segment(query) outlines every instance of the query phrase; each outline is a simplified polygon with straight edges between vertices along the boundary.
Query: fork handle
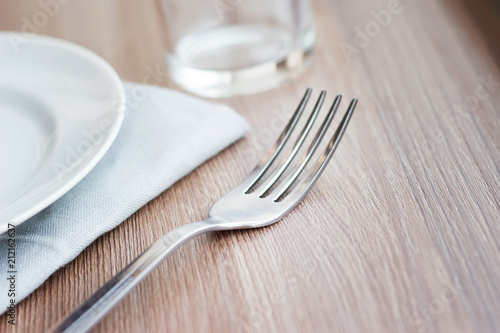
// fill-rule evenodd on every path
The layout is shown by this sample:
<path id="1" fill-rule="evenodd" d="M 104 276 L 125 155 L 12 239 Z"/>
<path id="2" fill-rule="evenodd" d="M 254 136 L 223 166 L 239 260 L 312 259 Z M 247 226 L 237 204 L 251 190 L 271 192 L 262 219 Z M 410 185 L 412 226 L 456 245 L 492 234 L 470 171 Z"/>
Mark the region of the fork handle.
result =
<path id="1" fill-rule="evenodd" d="M 76 310 L 65 319 L 53 332 L 85 332 L 89 330 L 101 320 L 112 309 L 141 281 L 160 263 L 172 253 L 181 245 L 192 238 L 196 236 L 215 229 L 213 224 L 210 220 L 206 220 L 181 226 L 165 235 L 161 238 L 118 274 L 104 285 Z"/>

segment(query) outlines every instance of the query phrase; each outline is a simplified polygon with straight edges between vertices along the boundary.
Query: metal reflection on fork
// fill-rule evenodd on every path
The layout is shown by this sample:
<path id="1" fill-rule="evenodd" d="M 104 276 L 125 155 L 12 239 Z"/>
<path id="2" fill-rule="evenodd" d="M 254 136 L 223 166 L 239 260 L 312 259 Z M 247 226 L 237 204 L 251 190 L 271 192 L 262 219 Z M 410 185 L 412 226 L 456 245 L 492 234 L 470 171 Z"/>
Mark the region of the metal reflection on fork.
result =
<path id="1" fill-rule="evenodd" d="M 294 114 L 274 145 L 244 180 L 228 193 L 213 204 L 208 214 L 208 219 L 184 225 L 168 233 L 161 238 L 133 262 L 102 287 L 56 328 L 53 332 L 85 332 L 94 326 L 115 306 L 145 277 L 161 262 L 180 246 L 193 237 L 207 232 L 225 230 L 264 227 L 279 221 L 298 205 L 316 182 L 333 155 L 344 133 L 358 101 L 353 99 L 327 147 L 317 160 L 315 164 L 308 172 L 304 171 L 324 137 L 340 104 L 341 96 L 336 97 L 329 111 L 311 143 L 299 161 L 292 166 L 292 162 L 297 155 L 316 119 L 323 103 L 326 93 L 322 91 L 308 120 L 292 147 L 274 169 L 271 168 L 293 132 L 303 112 L 311 94 L 311 88 L 307 90 Z M 272 170 L 267 180 L 262 176 Z"/>

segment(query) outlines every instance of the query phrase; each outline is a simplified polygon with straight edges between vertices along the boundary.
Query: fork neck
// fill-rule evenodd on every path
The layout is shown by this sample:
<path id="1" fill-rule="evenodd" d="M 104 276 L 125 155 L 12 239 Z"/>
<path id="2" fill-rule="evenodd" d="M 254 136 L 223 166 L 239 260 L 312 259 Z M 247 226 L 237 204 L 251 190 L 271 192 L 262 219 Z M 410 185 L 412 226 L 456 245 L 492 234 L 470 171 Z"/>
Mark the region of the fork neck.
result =
<path id="1" fill-rule="evenodd" d="M 173 230 L 166 234 L 161 238 L 167 247 L 174 249 L 181 245 L 185 242 L 192 238 L 205 233 L 213 231 L 219 230 L 218 225 L 218 221 L 212 218 L 208 218 L 208 219 L 201 221 L 196 222 L 183 225 Z"/>

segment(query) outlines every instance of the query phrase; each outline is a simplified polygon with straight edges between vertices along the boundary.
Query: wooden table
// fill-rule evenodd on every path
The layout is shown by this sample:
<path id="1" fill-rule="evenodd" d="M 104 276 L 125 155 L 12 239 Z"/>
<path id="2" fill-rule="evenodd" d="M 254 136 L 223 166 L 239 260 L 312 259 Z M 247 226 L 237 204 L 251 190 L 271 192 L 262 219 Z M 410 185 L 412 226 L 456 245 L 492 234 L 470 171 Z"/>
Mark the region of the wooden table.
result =
<path id="1" fill-rule="evenodd" d="M 376 27 L 373 11 L 389 10 L 394 1 L 314 1 L 318 34 L 313 64 L 302 77 L 278 89 L 256 95 L 222 100 L 247 118 L 253 129 L 247 137 L 215 157 L 138 211 L 117 228 L 99 238 L 73 261 L 50 277 L 43 286 L 18 305 L 18 324 L 15 329 L 1 316 L 0 332 L 41 332 L 66 315 L 165 232 L 185 223 L 203 218 L 212 202 L 233 186 L 251 169 L 257 158 L 269 146 L 307 86 L 329 91 L 328 103 L 336 93 L 343 93 L 346 99 L 358 97 L 361 102 L 346 135 L 325 175 L 302 205 L 281 222 L 265 229 L 207 235 L 190 242 L 165 262 L 95 329 L 99 332 L 498 332 L 500 328 L 500 71 L 498 6 L 492 3 L 465 1 L 401 0 L 385 26 Z M 141 81 L 150 69 L 164 70 L 163 50 L 164 30 L 159 4 L 154 1 L 126 1 L 70 0 L 37 31 L 82 44 L 104 57 L 125 80 Z M 0 28 L 4 30 L 18 30 L 41 9 L 37 1 L 0 0 Z M 371 34 L 366 40 L 356 39 L 357 27 Z M 158 84 L 174 87 L 165 75 Z M 345 57 L 347 43 L 354 54 Z"/>

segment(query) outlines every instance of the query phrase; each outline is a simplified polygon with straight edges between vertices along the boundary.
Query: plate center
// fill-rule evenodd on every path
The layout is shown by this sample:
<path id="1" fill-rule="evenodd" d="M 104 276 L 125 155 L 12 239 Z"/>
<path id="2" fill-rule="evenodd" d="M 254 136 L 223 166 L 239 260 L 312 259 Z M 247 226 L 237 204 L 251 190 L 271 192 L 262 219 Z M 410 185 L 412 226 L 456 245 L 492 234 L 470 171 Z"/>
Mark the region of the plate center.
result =
<path id="1" fill-rule="evenodd" d="M 41 165 L 51 152 L 55 142 L 57 125 L 49 109 L 39 100 L 27 92 L 20 90 L 0 86 L 0 182 L 2 189 L 0 193 L 0 202 L 8 205 L 13 200 L 28 186 L 35 181 Z"/>

